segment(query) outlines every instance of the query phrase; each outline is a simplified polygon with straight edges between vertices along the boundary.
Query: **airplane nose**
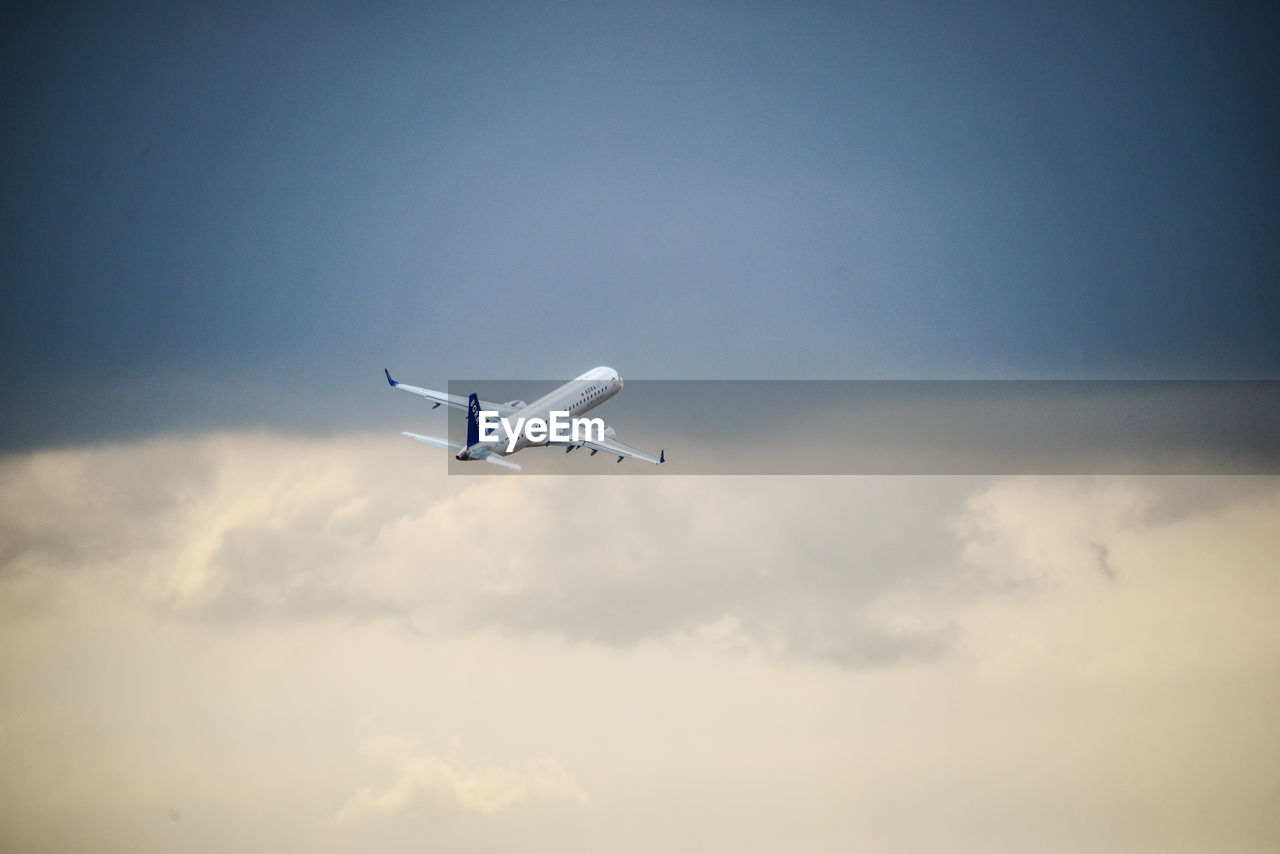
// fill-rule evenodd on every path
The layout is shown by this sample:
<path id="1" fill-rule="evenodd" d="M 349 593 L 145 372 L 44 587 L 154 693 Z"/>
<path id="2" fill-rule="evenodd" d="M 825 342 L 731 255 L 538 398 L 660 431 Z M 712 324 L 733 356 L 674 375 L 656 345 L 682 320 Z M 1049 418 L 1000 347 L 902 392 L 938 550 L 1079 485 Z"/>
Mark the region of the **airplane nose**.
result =
<path id="1" fill-rule="evenodd" d="M 616 386 L 619 391 L 623 388 L 624 384 L 623 379 L 619 376 L 615 377 Z"/>

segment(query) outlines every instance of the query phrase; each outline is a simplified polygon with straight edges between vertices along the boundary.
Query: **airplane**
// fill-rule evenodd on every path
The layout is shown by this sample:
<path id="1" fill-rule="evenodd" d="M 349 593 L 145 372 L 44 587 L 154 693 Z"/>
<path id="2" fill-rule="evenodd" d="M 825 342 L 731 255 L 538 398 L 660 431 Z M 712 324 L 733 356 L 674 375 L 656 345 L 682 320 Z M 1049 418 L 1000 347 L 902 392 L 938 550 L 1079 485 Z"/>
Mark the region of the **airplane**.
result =
<path id="1" fill-rule="evenodd" d="M 384 367 L 384 372 L 390 387 L 424 397 L 434 403 L 433 409 L 446 405 L 467 411 L 467 442 L 465 446 L 458 442 L 404 431 L 403 436 L 452 451 L 460 461 L 478 460 L 521 471 L 522 466 L 506 457 L 530 446 L 565 446 L 566 455 L 579 447 L 589 448 L 592 456 L 602 451 L 618 456 L 617 463 L 629 457 L 660 465 L 665 462 L 665 450 L 661 450 L 658 457 L 616 441 L 614 428 L 607 427 L 599 434 L 565 440 L 548 437 L 542 441 L 533 441 L 517 427 L 514 442 L 508 425 L 535 418 L 550 420 L 551 412 L 566 412 L 572 417 L 579 417 L 620 393 L 624 384 L 617 371 L 601 365 L 588 371 L 531 403 L 516 400 L 500 403 L 479 400 L 474 392 L 468 397 L 422 388 L 395 381 Z M 496 441 L 480 442 L 480 410 L 495 412 L 504 421 L 495 433 Z"/>

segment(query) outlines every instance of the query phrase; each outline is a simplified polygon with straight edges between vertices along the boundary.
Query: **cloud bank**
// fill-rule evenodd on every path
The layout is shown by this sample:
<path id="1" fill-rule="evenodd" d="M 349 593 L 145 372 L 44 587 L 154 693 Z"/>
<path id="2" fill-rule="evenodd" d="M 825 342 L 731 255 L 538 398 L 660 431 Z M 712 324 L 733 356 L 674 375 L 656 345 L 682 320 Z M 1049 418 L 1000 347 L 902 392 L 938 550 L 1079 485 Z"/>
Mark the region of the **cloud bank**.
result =
<path id="1" fill-rule="evenodd" d="M 1275 563 L 1280 487 L 1274 478 L 454 478 L 436 459 L 393 437 L 347 434 L 319 440 L 268 434 L 228 434 L 12 456 L 0 463 L 0 750 L 1 842 L 16 850 L 201 850 L 212 841 L 242 850 L 415 850 L 426 839 L 454 850 L 650 850 L 675 834 L 721 850 L 828 850 L 832 843 L 911 850 L 1269 850 L 1280 838 L 1271 807 L 1277 790 L 1280 639 Z"/>

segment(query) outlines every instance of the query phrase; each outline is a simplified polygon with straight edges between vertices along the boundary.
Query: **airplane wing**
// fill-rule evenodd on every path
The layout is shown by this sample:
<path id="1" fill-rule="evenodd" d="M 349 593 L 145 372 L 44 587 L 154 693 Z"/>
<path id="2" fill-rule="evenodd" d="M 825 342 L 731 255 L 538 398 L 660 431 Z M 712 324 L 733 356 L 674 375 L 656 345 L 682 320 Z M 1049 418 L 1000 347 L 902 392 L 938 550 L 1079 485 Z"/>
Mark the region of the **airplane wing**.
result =
<path id="1" fill-rule="evenodd" d="M 618 462 L 625 458 L 633 458 L 656 464 L 665 463 L 665 451 L 661 451 L 659 456 L 655 457 L 650 454 L 617 441 L 612 438 L 605 438 L 598 441 L 591 440 L 578 442 L 581 446 L 591 449 L 593 455 L 599 451 L 618 456 Z"/>
<path id="2" fill-rule="evenodd" d="M 393 380 L 388 369 L 384 369 L 388 382 L 393 388 L 411 393 L 425 398 L 432 401 L 437 407 L 443 404 L 465 411 L 468 407 L 468 397 L 461 396 L 410 385 Z M 509 405 L 481 400 L 481 408 L 487 411 L 497 411 L 500 417 L 509 416 L 517 410 Z"/>
<path id="3" fill-rule="evenodd" d="M 401 435 L 457 453 L 463 449 L 463 444 L 454 441 L 408 432 L 402 432 Z M 473 452 L 472 460 L 482 460 L 486 462 L 516 470 L 522 470 L 522 466 L 495 453 Z"/>

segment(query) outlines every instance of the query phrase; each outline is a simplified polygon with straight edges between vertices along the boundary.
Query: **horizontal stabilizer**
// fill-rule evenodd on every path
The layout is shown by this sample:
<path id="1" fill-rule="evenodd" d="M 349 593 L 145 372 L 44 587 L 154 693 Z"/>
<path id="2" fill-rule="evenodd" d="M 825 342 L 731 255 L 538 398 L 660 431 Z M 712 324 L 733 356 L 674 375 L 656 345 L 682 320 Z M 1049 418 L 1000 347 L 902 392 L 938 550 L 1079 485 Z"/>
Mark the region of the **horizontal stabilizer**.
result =
<path id="1" fill-rule="evenodd" d="M 450 450 L 455 453 L 462 452 L 463 444 L 445 439 L 408 432 L 402 432 L 401 435 L 425 443 Z M 487 452 L 472 455 L 472 460 L 479 460 L 515 470 L 522 470 L 522 466 L 495 453 Z"/>
<path id="2" fill-rule="evenodd" d="M 426 436 L 409 432 L 402 432 L 401 435 L 422 442 L 450 450 L 456 453 L 462 451 L 463 447 L 460 443 L 435 437 Z"/>
<path id="3" fill-rule="evenodd" d="M 522 465 L 497 454 L 492 453 L 479 457 L 475 457 L 472 459 L 480 459 L 486 462 L 505 467 L 517 471 L 522 470 Z"/>

